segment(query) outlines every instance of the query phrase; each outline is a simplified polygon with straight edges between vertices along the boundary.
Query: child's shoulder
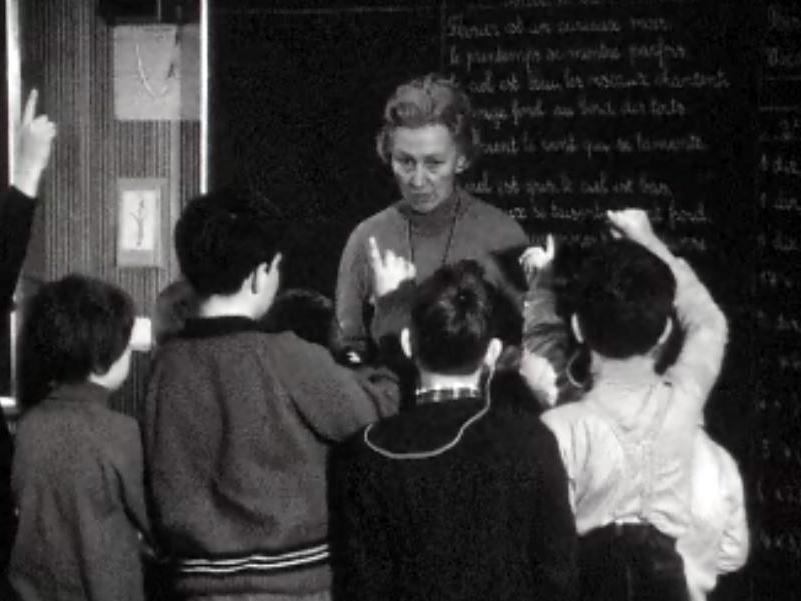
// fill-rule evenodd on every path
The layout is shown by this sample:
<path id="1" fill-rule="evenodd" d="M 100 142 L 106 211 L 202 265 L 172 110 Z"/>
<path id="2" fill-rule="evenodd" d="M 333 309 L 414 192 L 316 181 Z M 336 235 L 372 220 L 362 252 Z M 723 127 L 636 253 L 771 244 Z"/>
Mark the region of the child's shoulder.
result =
<path id="1" fill-rule="evenodd" d="M 266 369 L 275 366 L 289 363 L 301 367 L 324 369 L 330 356 L 329 350 L 317 344 L 304 340 L 291 331 L 269 332 L 256 328 L 227 333 L 211 337 L 177 337 L 167 342 L 157 352 L 155 359 L 158 371 L 176 375 L 180 373 L 196 373 L 205 362 L 221 367 L 230 364 L 255 363 L 264 364 Z"/>
<path id="2" fill-rule="evenodd" d="M 138 422 L 135 418 L 103 405 L 86 401 L 60 401 L 46 400 L 25 413 L 18 424 L 16 439 L 18 451 L 41 457 L 50 455 L 49 447 L 57 456 L 63 453 L 65 443 L 74 449 L 84 448 L 91 453 L 114 453 L 114 449 L 138 449 L 141 444 L 141 436 Z"/>
<path id="3" fill-rule="evenodd" d="M 587 400 L 579 400 L 572 402 L 564 403 L 544 411 L 540 418 L 547 424 L 555 422 L 575 422 L 597 418 L 597 413 L 593 411 Z"/>
<path id="4" fill-rule="evenodd" d="M 696 434 L 696 453 L 706 457 L 706 461 L 715 463 L 721 472 L 732 474 L 734 473 L 739 474 L 739 470 L 737 462 L 731 453 L 723 446 L 712 438 L 703 427 L 699 427 Z"/>

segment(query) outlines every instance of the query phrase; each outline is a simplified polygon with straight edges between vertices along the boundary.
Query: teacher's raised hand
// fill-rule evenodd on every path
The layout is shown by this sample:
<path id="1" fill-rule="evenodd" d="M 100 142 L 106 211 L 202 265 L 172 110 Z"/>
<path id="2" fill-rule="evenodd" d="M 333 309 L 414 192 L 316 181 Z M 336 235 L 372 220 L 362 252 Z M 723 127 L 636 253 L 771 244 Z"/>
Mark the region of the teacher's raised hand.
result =
<path id="1" fill-rule="evenodd" d="M 374 236 L 368 239 L 368 256 L 373 278 L 373 290 L 375 298 L 380 298 L 398 289 L 402 283 L 408 280 L 414 280 L 416 273 L 415 265 L 403 257 L 398 255 L 389 249 L 382 253 Z"/>

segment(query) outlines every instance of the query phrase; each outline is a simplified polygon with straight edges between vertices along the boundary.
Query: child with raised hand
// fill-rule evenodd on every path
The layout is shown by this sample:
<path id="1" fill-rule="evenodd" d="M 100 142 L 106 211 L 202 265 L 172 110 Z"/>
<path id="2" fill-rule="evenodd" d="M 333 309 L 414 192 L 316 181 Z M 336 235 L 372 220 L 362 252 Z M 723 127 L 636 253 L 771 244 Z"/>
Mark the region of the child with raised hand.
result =
<path id="1" fill-rule="evenodd" d="M 553 407 L 556 403 L 575 399 L 584 390 L 569 376 L 571 337 L 565 322 L 557 312 L 557 295 L 553 287 L 553 264 L 556 254 L 556 247 L 553 235 L 548 234 L 545 247 L 531 246 L 519 258 L 529 283 L 529 289 L 524 297 L 522 349 L 519 372 L 530 388 L 545 408 Z"/>
<path id="2" fill-rule="evenodd" d="M 182 273 L 198 297 L 198 311 L 157 352 L 145 405 L 144 438 L 150 487 L 160 541 L 175 562 L 175 590 L 187 600 L 218 595 L 227 599 L 275 598 L 324 599 L 330 595 L 326 463 L 332 445 L 367 424 L 398 409 L 397 383 L 389 372 L 376 373 L 372 380 L 336 364 L 326 348 L 302 340 L 292 332 L 266 333 L 261 321 L 273 304 L 280 285 L 281 242 L 288 224 L 261 199 L 235 193 L 218 192 L 193 199 L 185 208 L 175 227 L 175 244 Z"/>
<path id="3" fill-rule="evenodd" d="M 727 334 L 726 319 L 687 264 L 673 256 L 654 234 L 644 211 L 628 210 L 608 213 L 614 236 L 625 237 L 600 246 L 579 275 L 580 292 L 571 322 L 576 338 L 589 348 L 591 385 L 581 400 L 547 411 L 542 418 L 558 438 L 571 486 L 571 497 L 581 542 L 582 598 L 627 599 L 702 599 L 709 588 L 708 569 L 733 569 L 741 565 L 747 552 L 747 531 L 742 510 L 741 484 L 735 470 L 734 485 L 721 495 L 719 505 L 730 509 L 721 527 L 704 528 L 699 494 L 694 482 L 702 465 L 731 482 L 731 465 L 728 461 L 704 462 L 701 448 L 722 457 L 702 431 L 702 409 L 720 369 Z M 673 326 L 673 310 L 686 339 L 675 363 L 664 371 L 657 370 L 663 344 Z M 721 563 L 699 558 L 697 550 L 711 546 L 720 552 Z"/>
<path id="4" fill-rule="evenodd" d="M 108 408 L 109 394 L 121 386 L 128 375 L 131 351 L 129 345 L 134 318 L 133 302 L 122 290 L 99 280 L 73 275 L 43 286 L 29 301 L 21 333 L 21 402 L 23 414 L 17 430 L 11 482 L 20 519 L 9 568 L 9 580 L 21 601 L 40 601 L 56 599 L 111 601 L 144 601 L 144 588 L 139 534 L 150 531 L 144 500 L 142 448 L 137 421 Z"/>
<path id="5" fill-rule="evenodd" d="M 11 179 L 11 187 L 0 196 L 0 312 L 6 314 L 12 309 L 14 292 L 25 257 L 33 223 L 37 195 L 41 177 L 49 161 L 56 128 L 46 115 L 36 115 L 38 92 L 32 89 L 28 97 L 19 127 L 14 152 L 14 167 Z M 5 585 L 5 572 L 13 538 L 15 520 L 10 491 L 10 476 L 12 452 L 12 439 L 3 414 L 0 410 L 0 593 Z M 5 335 L 2 340 L 7 343 Z"/>

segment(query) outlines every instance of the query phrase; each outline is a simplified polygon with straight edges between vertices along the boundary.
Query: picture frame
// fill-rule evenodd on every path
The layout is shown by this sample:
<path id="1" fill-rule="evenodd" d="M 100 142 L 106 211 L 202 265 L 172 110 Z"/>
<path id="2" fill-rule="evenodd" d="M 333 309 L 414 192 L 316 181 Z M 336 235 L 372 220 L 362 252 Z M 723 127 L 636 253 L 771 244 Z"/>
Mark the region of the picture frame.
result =
<path id="1" fill-rule="evenodd" d="M 119 178 L 118 184 L 117 208 L 118 212 L 117 245 L 117 267 L 141 268 L 164 267 L 162 231 L 162 215 L 164 204 L 167 200 L 168 184 L 166 178 Z"/>

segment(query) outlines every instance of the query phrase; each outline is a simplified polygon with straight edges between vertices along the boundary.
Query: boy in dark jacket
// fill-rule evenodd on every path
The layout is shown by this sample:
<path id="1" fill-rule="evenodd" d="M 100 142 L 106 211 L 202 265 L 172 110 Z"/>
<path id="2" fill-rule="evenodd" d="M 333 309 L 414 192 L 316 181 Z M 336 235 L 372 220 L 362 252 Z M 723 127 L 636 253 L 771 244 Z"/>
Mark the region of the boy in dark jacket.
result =
<path id="1" fill-rule="evenodd" d="M 234 194 L 213 194 L 192 200 L 176 224 L 175 241 L 182 273 L 199 297 L 198 316 L 187 320 L 182 331 L 168 340 L 157 353 L 146 405 L 144 442 L 157 527 L 163 547 L 174 556 L 177 591 L 186 597 L 263 598 L 327 598 L 330 585 L 325 466 L 330 445 L 397 408 L 397 384 L 389 372 L 378 372 L 371 381 L 336 364 L 326 349 L 302 340 L 291 332 L 265 333 L 259 320 L 267 313 L 279 288 L 281 254 L 278 249 L 285 224 L 273 216 L 262 201 Z"/>

